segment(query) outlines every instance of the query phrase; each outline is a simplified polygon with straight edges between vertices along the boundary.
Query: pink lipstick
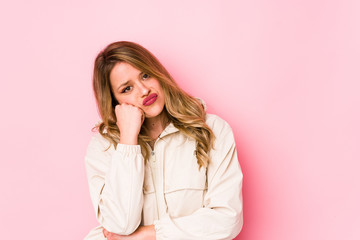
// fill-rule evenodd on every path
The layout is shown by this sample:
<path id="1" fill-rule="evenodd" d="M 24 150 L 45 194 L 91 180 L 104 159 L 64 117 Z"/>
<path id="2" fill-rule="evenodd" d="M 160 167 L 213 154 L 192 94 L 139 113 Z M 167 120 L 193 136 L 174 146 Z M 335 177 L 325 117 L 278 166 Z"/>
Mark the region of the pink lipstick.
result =
<path id="1" fill-rule="evenodd" d="M 143 105 L 148 106 L 154 103 L 157 99 L 158 95 L 156 93 L 152 93 L 154 94 L 151 94 L 143 100 Z"/>

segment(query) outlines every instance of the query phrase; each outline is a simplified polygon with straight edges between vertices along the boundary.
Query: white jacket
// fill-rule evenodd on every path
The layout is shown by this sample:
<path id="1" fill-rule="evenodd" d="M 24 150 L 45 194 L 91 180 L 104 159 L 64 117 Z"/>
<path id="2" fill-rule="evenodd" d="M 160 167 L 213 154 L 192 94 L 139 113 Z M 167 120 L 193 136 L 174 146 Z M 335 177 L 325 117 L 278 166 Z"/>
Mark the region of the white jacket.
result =
<path id="1" fill-rule="evenodd" d="M 202 167 L 200 171 L 195 154 L 196 141 L 182 134 L 171 122 L 165 129 L 156 141 L 149 161 L 145 164 L 139 145 L 128 145 L 118 144 L 116 150 L 113 146 L 105 152 L 110 143 L 98 133 L 93 136 L 88 147 L 85 160 L 91 198 L 98 220 L 101 225 L 94 229 L 87 235 L 86 240 L 103 240 L 102 227 L 111 232 L 123 235 L 128 235 L 135 231 L 139 225 L 155 225 L 156 239 L 232 239 L 236 237 L 243 225 L 242 181 L 243 177 L 238 161 L 235 142 L 231 128 L 225 121 L 215 115 L 207 114 L 206 122 L 213 131 L 216 137 L 214 148 L 210 153 L 211 162 L 206 169 Z"/>

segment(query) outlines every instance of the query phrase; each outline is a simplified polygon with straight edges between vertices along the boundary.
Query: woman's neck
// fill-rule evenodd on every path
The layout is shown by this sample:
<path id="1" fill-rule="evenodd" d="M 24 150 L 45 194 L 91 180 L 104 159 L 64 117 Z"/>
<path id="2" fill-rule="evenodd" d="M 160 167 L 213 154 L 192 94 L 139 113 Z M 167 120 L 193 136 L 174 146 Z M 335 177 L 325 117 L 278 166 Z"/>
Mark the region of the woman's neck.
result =
<path id="1" fill-rule="evenodd" d="M 150 138 L 154 140 L 158 138 L 160 134 L 161 134 L 168 124 L 169 122 L 169 120 L 165 111 L 164 109 L 159 115 L 153 118 L 146 118 L 144 122 L 144 126 L 146 131 L 146 135 L 150 137 Z"/>

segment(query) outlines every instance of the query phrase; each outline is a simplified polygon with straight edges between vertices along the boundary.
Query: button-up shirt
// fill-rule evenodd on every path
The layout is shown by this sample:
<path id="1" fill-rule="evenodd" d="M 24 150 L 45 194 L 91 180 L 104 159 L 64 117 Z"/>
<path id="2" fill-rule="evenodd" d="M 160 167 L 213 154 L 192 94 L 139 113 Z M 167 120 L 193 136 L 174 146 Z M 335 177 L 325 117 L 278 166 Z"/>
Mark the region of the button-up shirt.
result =
<path id="1" fill-rule="evenodd" d="M 242 181 L 243 177 L 237 156 L 236 147 L 232 130 L 228 124 L 218 116 L 207 113 L 206 122 L 215 134 L 214 148 L 209 152 L 210 160 L 207 168 L 199 167 L 196 157 L 196 141 L 182 133 L 171 122 L 164 130 L 156 141 L 153 150 L 149 146 L 150 158 L 145 162 L 139 145 L 131 145 L 117 144 L 116 149 L 104 138 L 98 133 L 93 136 L 88 147 L 85 160 L 91 198 L 100 226 L 96 227 L 87 235 L 86 240 L 105 239 L 102 233 L 102 228 L 121 235 L 128 235 L 135 231 L 139 225 L 155 225 L 156 239 L 234 239 L 243 226 Z"/>

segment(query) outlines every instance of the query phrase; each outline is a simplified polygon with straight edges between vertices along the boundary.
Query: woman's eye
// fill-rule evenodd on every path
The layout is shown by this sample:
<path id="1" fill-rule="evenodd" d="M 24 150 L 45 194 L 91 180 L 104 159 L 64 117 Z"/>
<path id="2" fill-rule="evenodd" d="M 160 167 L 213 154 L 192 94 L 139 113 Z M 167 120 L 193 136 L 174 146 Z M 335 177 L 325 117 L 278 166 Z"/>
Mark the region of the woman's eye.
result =
<path id="1" fill-rule="evenodd" d="M 131 90 L 131 87 L 129 86 L 125 87 L 121 92 L 121 93 L 125 93 Z"/>
<path id="2" fill-rule="evenodd" d="M 149 78 L 150 76 L 150 75 L 145 73 L 145 74 L 142 75 L 142 79 L 144 80 Z"/>

